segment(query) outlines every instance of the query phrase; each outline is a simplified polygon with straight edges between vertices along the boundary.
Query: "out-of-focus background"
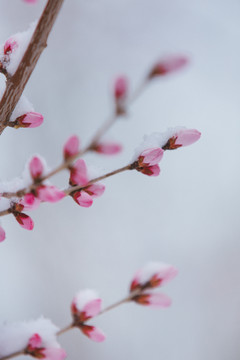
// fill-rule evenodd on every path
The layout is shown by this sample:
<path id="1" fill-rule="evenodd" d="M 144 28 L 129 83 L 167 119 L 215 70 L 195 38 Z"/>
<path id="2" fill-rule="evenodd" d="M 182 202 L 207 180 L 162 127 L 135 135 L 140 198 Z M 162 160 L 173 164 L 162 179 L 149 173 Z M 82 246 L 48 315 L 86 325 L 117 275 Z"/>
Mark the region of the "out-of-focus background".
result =
<path id="1" fill-rule="evenodd" d="M 70 322 L 69 304 L 77 290 L 87 287 L 97 289 L 107 305 L 127 295 L 129 283 L 134 271 L 150 260 L 160 260 L 175 265 L 179 270 L 179 276 L 163 289 L 174 300 L 170 309 L 154 310 L 132 304 L 125 305 L 93 321 L 107 333 L 107 341 L 101 344 L 93 343 L 75 330 L 64 335 L 60 340 L 71 359 L 126 359 L 203 360 L 239 360 L 240 302 L 240 242 L 239 200 L 240 108 L 239 104 L 240 82 L 240 25 L 239 21 L 240 5 L 238 0 L 219 1 L 195 0 L 125 0 L 119 1 L 101 0 L 66 0 L 49 40 L 49 46 L 43 53 L 25 92 L 37 110 L 45 115 L 44 125 L 38 129 L 6 130 L 0 138 L 0 178 L 6 180 L 18 176 L 32 153 L 40 153 L 52 167 L 61 162 L 63 142 L 72 134 L 78 134 L 85 145 L 112 109 L 111 88 L 116 75 L 127 74 L 134 90 L 151 65 L 162 56 L 168 54 L 186 54 L 191 60 L 190 66 L 183 71 L 154 82 L 131 108 L 128 119 L 119 120 L 106 138 L 121 141 L 125 147 L 123 153 L 115 157 L 87 155 L 86 162 L 107 171 L 125 165 L 131 158 L 143 135 L 180 125 L 201 130 L 202 139 L 190 147 L 166 153 L 161 164 L 161 175 L 157 178 L 149 178 L 137 172 L 125 173 L 106 180 L 106 193 L 88 209 L 80 208 L 69 198 L 55 205 L 45 204 L 32 213 L 36 228 L 31 232 L 22 229 L 11 216 L 3 218 L 2 223 L 8 237 L 0 247 L 0 280 L 1 298 L 0 315 L 1 321 L 19 321 L 36 318 L 42 314 L 50 318 L 61 328 Z M 0 43 L 16 32 L 25 30 L 30 22 L 38 18 L 45 4 L 43 0 L 31 6 L 20 0 L 0 0 Z M 68 181 L 66 173 L 55 178 L 55 183 L 62 186 Z"/>

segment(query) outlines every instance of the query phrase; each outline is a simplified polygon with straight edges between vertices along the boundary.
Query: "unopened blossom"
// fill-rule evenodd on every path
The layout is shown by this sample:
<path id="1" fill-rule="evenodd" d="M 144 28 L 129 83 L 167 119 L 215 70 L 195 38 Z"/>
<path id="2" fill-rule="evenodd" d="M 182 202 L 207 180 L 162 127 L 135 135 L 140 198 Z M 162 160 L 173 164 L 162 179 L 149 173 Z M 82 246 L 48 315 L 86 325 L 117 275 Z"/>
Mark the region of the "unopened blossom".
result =
<path id="1" fill-rule="evenodd" d="M 42 184 L 41 179 L 44 175 L 44 168 L 45 166 L 42 159 L 40 157 L 36 156 L 31 159 L 31 160 L 29 164 L 29 169 L 31 176 L 33 179 L 36 186 L 32 191 L 32 193 L 35 197 L 41 201 L 54 203 L 61 200 L 64 196 L 65 198 L 65 193 L 56 187 L 52 185 L 48 185 Z M 31 200 L 33 203 L 33 199 L 30 198 L 24 199 L 28 201 L 28 205 L 30 205 Z"/>
<path id="2" fill-rule="evenodd" d="M 11 54 L 18 46 L 18 44 L 17 42 L 14 38 L 10 38 L 5 42 L 4 47 L 4 54 L 7 55 Z"/>
<path id="3" fill-rule="evenodd" d="M 181 69 L 188 63 L 188 58 L 184 56 L 182 56 L 176 55 L 178 56 L 173 56 L 165 57 L 167 58 L 161 60 L 157 63 L 155 64 L 150 73 L 149 76 L 150 79 L 154 77 L 163 76 Z"/>
<path id="4" fill-rule="evenodd" d="M 128 80 L 126 77 L 122 76 L 116 79 L 114 86 L 114 96 L 115 100 L 116 108 L 115 110 L 117 115 L 122 115 L 126 113 L 125 104 L 127 98 L 128 90 Z"/>
<path id="5" fill-rule="evenodd" d="M 99 143 L 92 149 L 96 152 L 101 153 L 99 154 L 110 155 L 114 155 L 122 151 L 122 145 L 117 143 L 111 142 L 101 142 L 103 143 Z"/>
<path id="6" fill-rule="evenodd" d="M 147 305 L 153 307 L 166 307 L 171 305 L 171 299 L 167 295 L 160 293 L 155 293 L 150 290 L 161 286 L 171 280 L 178 274 L 177 270 L 171 265 L 160 263 L 151 262 L 137 272 L 134 277 L 131 283 L 130 288 L 130 294 L 132 294 L 132 300 L 142 305 Z"/>
<path id="7" fill-rule="evenodd" d="M 42 114 L 34 112 L 28 112 L 18 117 L 15 121 L 11 121 L 9 126 L 13 127 L 17 129 L 20 128 L 34 128 L 39 126 L 43 123 L 43 119 L 44 119 Z"/>
<path id="8" fill-rule="evenodd" d="M 134 162 L 133 167 L 133 168 L 142 173 L 149 176 L 158 176 L 160 172 L 160 168 L 158 164 L 161 160 L 163 156 L 164 152 L 161 148 L 155 147 L 156 148 L 152 148 L 144 150 L 138 157 L 137 161 Z"/>
<path id="9" fill-rule="evenodd" d="M 4 230 L 0 225 L 0 242 L 4 241 L 6 237 L 6 235 Z"/>
<path id="10" fill-rule="evenodd" d="M 36 333 L 32 335 L 32 336 L 29 340 L 28 344 L 24 351 L 25 354 L 30 355 L 33 357 L 40 359 L 51 360 L 63 360 L 67 357 L 65 350 L 59 347 L 48 347 L 44 346 L 42 339 L 40 335 Z"/>
<path id="11" fill-rule="evenodd" d="M 163 147 L 164 150 L 173 150 L 183 146 L 187 146 L 192 144 L 199 140 L 201 134 L 198 130 L 194 129 L 182 129 L 177 132 L 170 138 L 169 138 L 167 142 Z"/>
<path id="12" fill-rule="evenodd" d="M 66 160 L 71 157 L 76 155 L 77 154 L 78 154 L 80 147 L 80 142 L 78 136 L 74 135 L 67 140 L 67 141 L 64 146 L 63 153 L 65 161 Z"/>
<path id="13" fill-rule="evenodd" d="M 11 212 L 14 216 L 17 221 L 24 229 L 31 230 L 34 228 L 34 224 L 33 220 L 29 216 L 22 212 L 24 209 L 24 205 L 21 204 L 21 202 L 17 203 L 14 203 L 11 208 Z"/>
<path id="14" fill-rule="evenodd" d="M 31 193 L 26 193 L 22 199 L 21 198 L 20 204 L 23 205 L 25 210 L 33 210 L 37 208 L 40 205 L 41 201 L 41 200 L 36 197 Z"/>
<path id="15" fill-rule="evenodd" d="M 86 325 L 85 322 L 92 318 L 96 316 L 100 313 L 101 309 L 102 300 L 94 290 L 87 289 L 77 293 L 72 302 L 71 307 L 71 311 L 73 319 L 73 326 L 77 327 L 87 336 L 92 340 L 97 342 L 101 342 L 105 340 L 105 336 L 103 332 L 99 329 L 94 326 L 90 325 Z"/>
<path id="16" fill-rule="evenodd" d="M 87 173 L 87 168 L 85 163 L 83 159 L 78 159 L 75 164 L 70 167 L 70 178 L 69 183 L 73 186 L 77 185 L 82 186 L 82 189 L 74 191 L 70 194 L 74 200 L 77 204 L 83 207 L 89 207 L 93 204 L 93 199 L 102 195 L 105 189 L 104 185 L 100 183 L 96 183 L 88 185 L 89 181 Z"/>

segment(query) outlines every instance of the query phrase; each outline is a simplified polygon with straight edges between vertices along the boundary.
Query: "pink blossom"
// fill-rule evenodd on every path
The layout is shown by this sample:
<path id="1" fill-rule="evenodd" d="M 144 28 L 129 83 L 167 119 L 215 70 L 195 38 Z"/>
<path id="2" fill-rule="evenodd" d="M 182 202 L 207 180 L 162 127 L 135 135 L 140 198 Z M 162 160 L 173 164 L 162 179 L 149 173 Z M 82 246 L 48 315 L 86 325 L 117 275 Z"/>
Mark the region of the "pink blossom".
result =
<path id="1" fill-rule="evenodd" d="M 78 159 L 70 168 L 70 179 L 69 181 L 71 185 L 80 185 L 84 186 L 87 185 L 88 181 L 87 173 L 87 169 L 85 161 L 82 159 Z"/>
<path id="2" fill-rule="evenodd" d="M 58 347 L 44 347 L 44 345 L 41 336 L 38 334 L 34 334 L 29 340 L 28 344 L 24 352 L 26 354 L 39 359 L 40 358 L 48 360 L 62 360 L 66 358 L 66 354 L 64 350 L 62 348 Z"/>
<path id="3" fill-rule="evenodd" d="M 163 76 L 168 74 L 179 70 L 183 68 L 188 62 L 188 58 L 187 58 L 184 56 L 172 56 L 161 60 L 154 66 L 149 75 L 149 77 L 150 79 L 157 76 Z"/>
<path id="4" fill-rule="evenodd" d="M 116 100 L 122 99 L 126 97 L 128 89 L 128 81 L 126 77 L 125 76 L 121 76 L 116 79 L 114 86 L 114 95 Z"/>
<path id="5" fill-rule="evenodd" d="M 23 199 L 21 199 L 20 204 L 23 205 L 25 210 L 31 210 L 35 209 L 40 205 L 41 201 L 41 200 L 37 198 L 31 193 L 28 193 L 24 195 Z"/>
<path id="6" fill-rule="evenodd" d="M 105 189 L 105 186 L 99 183 L 88 185 L 89 181 L 87 173 L 87 168 L 85 163 L 83 159 L 78 159 L 73 166 L 70 167 L 70 179 L 69 181 L 71 185 L 78 185 L 83 187 L 83 189 L 78 190 L 74 191 L 70 194 L 73 198 L 75 202 L 79 205 L 83 207 L 89 207 L 93 204 L 93 199 L 102 195 Z"/>
<path id="7" fill-rule="evenodd" d="M 0 226 L 0 242 L 4 241 L 6 236 L 5 233 L 4 229 Z"/>
<path id="8" fill-rule="evenodd" d="M 95 291 L 90 289 L 86 289 L 81 291 L 77 293 L 72 302 L 71 307 L 71 311 L 75 321 L 80 322 L 84 322 L 89 319 L 99 314 L 101 310 L 102 301 L 101 299 Z"/>
<path id="9" fill-rule="evenodd" d="M 80 291 L 74 298 L 71 305 L 71 311 L 73 318 L 73 325 L 81 330 L 83 334 L 87 336 L 92 340 L 97 342 L 101 342 L 105 340 L 105 336 L 103 332 L 99 329 L 93 326 L 84 324 L 86 321 L 96 316 L 100 313 L 102 301 L 94 290 L 86 289 L 87 290 Z"/>
<path id="10" fill-rule="evenodd" d="M 53 203 L 60 201 L 64 196 L 65 198 L 65 193 L 54 186 L 50 186 L 42 185 L 38 187 L 37 187 L 36 191 L 37 193 L 37 197 L 42 201 Z"/>
<path id="11" fill-rule="evenodd" d="M 29 216 L 25 214 L 20 212 L 15 212 L 17 213 L 13 213 L 15 217 L 18 222 L 23 228 L 28 230 L 32 230 L 34 226 L 34 224 L 33 220 Z"/>
<path id="12" fill-rule="evenodd" d="M 64 157 L 65 160 L 69 158 L 78 154 L 79 150 L 79 143 L 80 145 L 79 138 L 75 135 L 74 135 L 70 137 L 65 144 L 64 147 L 63 151 Z"/>
<path id="13" fill-rule="evenodd" d="M 33 112 L 28 112 L 25 114 L 20 116 L 13 122 L 15 128 L 23 127 L 24 128 L 34 128 L 40 126 L 43 122 L 43 115 L 39 113 Z"/>
<path id="14" fill-rule="evenodd" d="M 44 167 L 42 162 L 40 158 L 36 156 L 32 158 L 29 164 L 29 167 L 31 175 L 34 180 L 38 180 L 42 175 L 44 170 Z"/>
<path id="15" fill-rule="evenodd" d="M 142 152 L 139 156 L 137 162 L 135 163 L 136 167 L 135 165 L 136 170 L 146 175 L 151 176 L 158 176 L 160 172 L 160 168 L 158 164 L 161 160 L 163 156 L 164 152 L 161 148 L 156 147 L 156 148 L 147 149 Z"/>
<path id="16" fill-rule="evenodd" d="M 147 293 L 143 292 L 143 293 L 134 297 L 133 300 L 141 305 L 144 305 L 149 306 L 153 308 L 157 308 L 168 307 L 171 305 L 171 300 L 167 295 L 160 293 Z"/>
<path id="17" fill-rule="evenodd" d="M 114 155 L 118 153 L 122 150 L 122 146 L 120 144 L 114 143 L 109 143 L 105 142 L 107 143 L 99 143 L 95 146 L 94 151 L 95 151 L 102 154 L 107 155 Z"/>
<path id="18" fill-rule="evenodd" d="M 92 340 L 96 342 L 103 342 L 106 338 L 105 334 L 100 329 L 93 326 L 87 325 L 82 325 L 81 327 L 81 331 L 88 337 Z"/>
<path id="19" fill-rule="evenodd" d="M 139 270 L 138 270 L 133 279 L 131 284 L 130 289 L 131 292 L 136 290 L 137 289 L 142 289 L 153 288 L 158 287 L 171 280 L 176 276 L 178 272 L 177 271 L 172 265 L 165 264 L 163 263 L 151 262 L 146 265 L 146 266 Z"/>
<path id="20" fill-rule="evenodd" d="M 4 47 L 4 53 L 5 55 L 9 55 L 18 47 L 18 43 L 12 38 L 10 38 L 5 42 Z"/>
<path id="21" fill-rule="evenodd" d="M 173 150 L 183 146 L 187 146 L 192 144 L 199 140 L 200 136 L 201 138 L 201 134 L 198 130 L 194 129 L 183 129 L 179 131 L 169 139 L 168 140 L 166 144 L 163 147 L 164 150 Z"/>

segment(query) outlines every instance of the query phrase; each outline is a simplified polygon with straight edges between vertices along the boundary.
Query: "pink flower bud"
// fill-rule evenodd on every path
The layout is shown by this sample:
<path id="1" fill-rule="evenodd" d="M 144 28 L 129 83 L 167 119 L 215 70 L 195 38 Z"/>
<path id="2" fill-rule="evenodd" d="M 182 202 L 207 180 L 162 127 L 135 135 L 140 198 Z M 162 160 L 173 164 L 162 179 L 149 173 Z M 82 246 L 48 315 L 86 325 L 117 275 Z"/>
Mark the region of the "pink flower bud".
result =
<path id="1" fill-rule="evenodd" d="M 21 199 L 20 204 L 23 205 L 24 209 L 27 210 L 33 210 L 37 208 L 40 204 L 42 202 L 31 193 L 28 193 L 24 195 L 23 199 Z"/>
<path id="2" fill-rule="evenodd" d="M 95 151 L 102 154 L 107 155 L 114 155 L 118 153 L 122 150 L 122 146 L 120 144 L 114 143 L 98 143 L 94 149 L 94 151 Z"/>
<path id="3" fill-rule="evenodd" d="M 194 129 L 183 129 L 178 132 L 168 140 L 166 144 L 163 147 L 164 150 L 173 150 L 183 146 L 188 146 L 196 142 L 201 137 L 201 133 L 198 130 Z"/>
<path id="4" fill-rule="evenodd" d="M 76 323 L 82 323 L 91 318 L 99 314 L 101 310 L 102 299 L 101 301 L 101 299 L 95 291 L 90 289 L 86 289 L 77 293 L 77 294 L 74 298 L 71 305 L 71 311 L 73 316 Z"/>
<path id="5" fill-rule="evenodd" d="M 90 185 L 84 189 L 84 192 L 88 193 L 92 198 L 95 198 L 100 196 L 104 193 L 105 189 L 105 185 L 99 183 L 95 183 L 95 184 Z"/>
<path id="6" fill-rule="evenodd" d="M 150 79 L 157 76 L 163 76 L 168 74 L 179 70 L 183 68 L 188 62 L 188 58 L 187 58 L 183 56 L 172 56 L 165 59 L 159 61 L 153 68 L 149 75 L 149 77 Z"/>
<path id="7" fill-rule="evenodd" d="M 34 223 L 32 219 L 27 215 L 23 213 L 17 212 L 15 213 L 13 213 L 13 214 L 18 222 L 24 229 L 31 230 L 34 228 Z"/>
<path id="8" fill-rule="evenodd" d="M 66 354 L 64 350 L 59 347 L 44 347 L 42 339 L 40 335 L 38 334 L 34 334 L 29 340 L 28 344 L 24 352 L 26 354 L 39 359 L 54 360 L 63 360 L 66 358 Z"/>
<path id="9" fill-rule="evenodd" d="M 146 175 L 151 176 L 158 176 L 160 172 L 160 168 L 158 164 L 161 160 L 163 156 L 164 152 L 161 148 L 150 148 L 152 149 L 147 149 L 142 152 L 138 158 L 136 166 L 136 170 Z"/>
<path id="10" fill-rule="evenodd" d="M 43 118 L 42 114 L 34 112 L 29 112 L 25 114 L 20 116 L 13 122 L 15 128 L 23 127 L 24 128 L 34 128 L 40 126 L 43 122 Z"/>
<path id="11" fill-rule="evenodd" d="M 12 38 L 10 38 L 5 42 L 4 49 L 4 54 L 6 55 L 10 55 L 18 46 L 17 42 Z"/>
<path id="12" fill-rule="evenodd" d="M 134 277 L 131 284 L 130 289 L 131 292 L 136 290 L 137 289 L 142 289 L 153 288 L 158 287 L 171 280 L 177 275 L 178 271 L 171 265 L 165 264 L 163 263 L 151 262 L 137 272 Z"/>
<path id="13" fill-rule="evenodd" d="M 71 185 L 79 185 L 83 186 L 87 185 L 88 181 L 87 173 L 87 169 L 85 161 L 82 159 L 78 159 L 70 169 L 70 179 L 69 181 Z"/>
<path id="14" fill-rule="evenodd" d="M 81 206 L 87 208 L 91 206 L 93 202 L 93 200 L 91 196 L 89 194 L 82 190 L 83 191 L 77 191 L 75 192 L 71 195 L 76 203 Z"/>
<path id="15" fill-rule="evenodd" d="M 75 155 L 79 152 L 79 138 L 75 135 L 74 135 L 70 137 L 65 144 L 64 147 L 63 151 L 64 157 L 65 160 Z"/>
<path id="16" fill-rule="evenodd" d="M 117 78 L 114 85 L 114 94 L 115 98 L 117 101 L 121 99 L 126 98 L 128 89 L 128 81 L 126 77 L 122 76 L 118 78 Z"/>
<path id="17" fill-rule="evenodd" d="M 139 295 L 138 295 L 133 298 L 134 299 L 132 300 L 141 305 L 149 306 L 153 308 L 157 308 L 168 307 L 171 305 L 171 300 L 167 295 L 160 293 L 143 293 Z"/>
<path id="18" fill-rule="evenodd" d="M 42 185 L 43 186 L 39 186 L 36 191 L 37 191 L 37 196 L 41 201 L 53 203 L 60 201 L 64 196 L 65 198 L 65 193 L 54 186 L 50 186 Z"/>
<path id="19" fill-rule="evenodd" d="M 33 180 L 37 180 L 42 176 L 44 169 L 43 163 L 39 157 L 33 157 L 30 162 L 29 165 L 30 173 L 33 179 Z"/>
<path id="20" fill-rule="evenodd" d="M 0 242 L 4 241 L 6 236 L 5 233 L 4 229 L 0 226 Z"/>
<path id="21" fill-rule="evenodd" d="M 82 325 L 81 327 L 81 331 L 88 337 L 92 340 L 96 342 L 103 342 L 106 338 L 105 334 L 100 329 L 93 326 L 87 325 Z"/>

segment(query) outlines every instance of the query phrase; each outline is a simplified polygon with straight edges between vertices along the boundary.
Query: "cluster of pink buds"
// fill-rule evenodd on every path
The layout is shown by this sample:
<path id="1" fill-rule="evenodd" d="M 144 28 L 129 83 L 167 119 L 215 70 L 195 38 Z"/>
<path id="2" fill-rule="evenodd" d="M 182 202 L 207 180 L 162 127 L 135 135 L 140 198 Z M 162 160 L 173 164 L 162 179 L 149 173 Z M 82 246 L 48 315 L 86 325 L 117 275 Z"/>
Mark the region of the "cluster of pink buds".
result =
<path id="1" fill-rule="evenodd" d="M 101 312 L 101 307 L 102 301 L 94 290 L 86 289 L 87 290 L 80 291 L 74 298 L 71 305 L 71 311 L 73 319 L 73 326 L 79 328 L 82 332 L 85 335 L 95 342 L 101 342 L 105 340 L 105 336 L 103 332 L 99 329 L 94 326 L 85 324 L 87 321 L 96 316 Z"/>
<path id="2" fill-rule="evenodd" d="M 150 290 L 161 286 L 171 280 L 178 274 L 177 270 L 171 265 L 166 264 L 162 263 L 153 262 L 148 264 L 137 272 L 134 277 L 131 283 L 130 287 L 130 291 L 131 299 L 137 303 L 141 305 L 146 305 L 157 308 L 160 307 L 167 307 L 171 305 L 171 299 L 166 295 L 162 293 L 155 293 Z"/>
<path id="3" fill-rule="evenodd" d="M 62 348 L 58 347 L 44 347 L 42 339 L 40 335 L 36 333 L 30 338 L 27 346 L 24 351 L 24 354 L 29 355 L 33 357 L 38 359 L 53 360 L 64 360 L 67 356 L 65 351 Z"/>

